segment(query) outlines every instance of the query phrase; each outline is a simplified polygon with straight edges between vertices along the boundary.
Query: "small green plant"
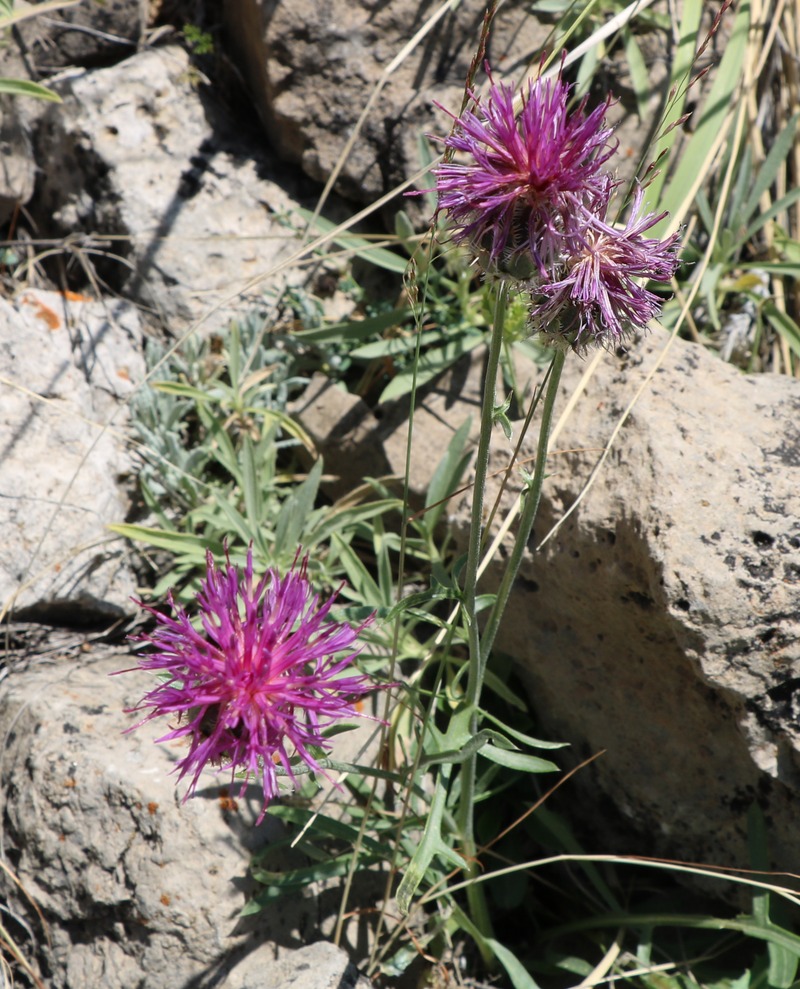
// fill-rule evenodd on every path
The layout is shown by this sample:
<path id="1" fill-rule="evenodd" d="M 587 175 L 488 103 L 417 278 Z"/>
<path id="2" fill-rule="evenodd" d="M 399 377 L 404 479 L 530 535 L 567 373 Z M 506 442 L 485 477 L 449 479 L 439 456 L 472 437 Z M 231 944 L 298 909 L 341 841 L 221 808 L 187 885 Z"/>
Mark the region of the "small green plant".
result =
<path id="1" fill-rule="evenodd" d="M 188 46 L 192 53 L 198 56 L 210 55 L 214 53 L 214 44 L 212 35 L 195 24 L 188 23 L 183 26 L 183 36 Z"/>
<path id="2" fill-rule="evenodd" d="M 233 560 L 242 564 L 244 551 L 252 542 L 257 567 L 288 569 L 300 544 L 311 554 L 310 569 L 315 578 L 333 583 L 341 573 L 339 546 L 346 547 L 366 521 L 400 506 L 396 498 L 365 488 L 360 497 L 331 506 L 318 501 L 323 468 L 310 440 L 285 409 L 291 392 L 306 382 L 292 373 L 292 356 L 266 334 L 263 317 L 255 315 L 241 325 L 233 325 L 227 335 L 188 345 L 164 362 L 157 347 L 150 358 L 159 364 L 160 377 L 141 391 L 132 408 L 143 463 L 139 480 L 143 499 L 156 525 L 113 525 L 115 532 L 174 554 L 174 562 L 155 589 L 156 595 L 175 585 L 184 586 L 203 571 L 208 547 L 219 554 L 227 541 Z M 304 464 L 297 458 L 302 449 Z"/>

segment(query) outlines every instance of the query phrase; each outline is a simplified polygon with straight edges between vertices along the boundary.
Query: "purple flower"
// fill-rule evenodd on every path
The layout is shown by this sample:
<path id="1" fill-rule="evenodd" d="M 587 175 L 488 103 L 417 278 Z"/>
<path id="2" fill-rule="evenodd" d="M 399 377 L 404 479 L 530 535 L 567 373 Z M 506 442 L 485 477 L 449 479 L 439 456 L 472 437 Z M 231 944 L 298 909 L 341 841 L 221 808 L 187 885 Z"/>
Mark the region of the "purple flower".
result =
<path id="1" fill-rule="evenodd" d="M 659 297 L 639 284 L 636 279 L 669 282 L 677 267 L 678 234 L 663 241 L 644 237 L 644 233 L 668 214 L 648 213 L 637 219 L 644 191 L 637 186 L 626 225 L 620 230 L 606 222 L 609 195 L 597 213 L 587 212 L 584 216 L 584 229 L 573 234 L 572 244 L 552 280 L 538 286 L 539 299 L 533 303 L 530 313 L 531 326 L 552 342 L 567 341 L 577 350 L 585 350 L 590 344 L 615 345 L 630 331 L 645 328 L 648 322 L 659 314 L 661 305 Z"/>
<path id="2" fill-rule="evenodd" d="M 585 116 L 586 99 L 571 113 L 566 109 L 570 88 L 561 79 L 529 81 L 520 114 L 515 115 L 513 88 L 494 84 L 485 104 L 473 96 L 476 110 L 465 110 L 456 120 L 454 131 L 443 143 L 450 151 L 466 155 L 465 160 L 453 159 L 434 168 L 440 207 L 454 223 L 453 240 L 470 245 L 487 270 L 500 269 L 526 277 L 537 271 L 541 278 L 560 257 L 563 239 L 583 212 L 583 204 L 602 195 L 605 183 L 601 168 L 615 150 L 608 144 L 612 131 L 604 125 L 606 103 Z"/>
<path id="3" fill-rule="evenodd" d="M 260 822 L 271 799 L 278 794 L 277 765 L 296 783 L 292 766 L 298 758 L 313 770 L 323 772 L 317 760 L 320 751 L 332 748 L 323 731 L 338 721 L 360 716 L 354 701 L 376 687 L 365 674 L 343 675 L 359 651 L 356 645 L 359 634 L 373 620 L 372 616 L 357 628 L 328 620 L 336 594 L 321 605 L 307 578 L 307 558 L 282 577 L 273 569 L 255 583 L 251 548 L 243 574 L 229 562 L 217 570 L 210 551 L 207 555 L 207 574 L 196 597 L 200 623 L 193 623 L 184 608 L 176 607 L 170 592 L 167 599 L 176 616 L 172 618 L 142 604 L 157 620 L 154 632 L 136 638 L 150 643 L 154 651 L 139 658 L 139 668 L 161 672 L 164 681 L 146 694 L 134 711 L 153 708 L 135 728 L 155 718 L 174 716 L 177 724 L 157 742 L 188 738 L 190 749 L 176 765 L 180 780 L 189 773 L 191 780 L 184 800 L 194 793 L 203 769 L 208 765 L 243 774 L 242 795 L 251 777 L 261 780 L 264 798 Z"/>

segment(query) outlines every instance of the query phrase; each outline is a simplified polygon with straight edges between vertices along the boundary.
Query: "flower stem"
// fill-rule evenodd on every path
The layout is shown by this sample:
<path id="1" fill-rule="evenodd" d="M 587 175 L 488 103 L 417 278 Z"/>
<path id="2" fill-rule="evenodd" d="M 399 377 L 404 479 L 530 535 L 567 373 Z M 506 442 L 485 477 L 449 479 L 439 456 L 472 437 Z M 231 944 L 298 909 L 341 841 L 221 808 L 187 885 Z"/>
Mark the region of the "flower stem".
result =
<path id="1" fill-rule="evenodd" d="M 523 554 L 528 544 L 540 501 L 545 471 L 549 438 L 552 422 L 553 412 L 567 350 L 558 350 L 553 358 L 542 413 L 534 475 L 524 499 L 517 533 L 511 554 L 481 637 L 481 660 L 480 673 L 481 679 L 515 580 L 519 570 Z"/>
<path id="2" fill-rule="evenodd" d="M 491 439 L 494 419 L 496 380 L 502 346 L 509 288 L 506 281 L 501 281 L 498 288 L 486 372 L 478 449 L 476 457 L 470 532 L 463 590 L 464 612 L 468 626 L 469 658 L 468 677 L 465 704 L 470 713 L 470 732 L 475 735 L 480 727 L 478 710 L 483 678 L 480 636 L 476 612 L 477 580 L 483 533 L 483 509 Z M 458 812 L 458 824 L 463 847 L 463 855 L 469 865 L 467 878 L 478 875 L 477 853 L 474 835 L 474 814 L 477 762 L 474 754 L 464 762 L 461 774 L 461 791 Z M 471 918 L 483 937 L 492 937 L 491 921 L 482 884 L 473 883 L 466 888 Z M 481 950 L 487 965 L 493 961 L 491 950 L 484 946 Z"/>
<path id="3" fill-rule="evenodd" d="M 475 612 L 477 593 L 477 579 L 483 536 L 483 513 L 490 447 L 494 419 L 496 380 L 502 344 L 508 295 L 508 283 L 501 280 L 498 290 L 494 314 L 494 323 L 489 348 L 482 406 L 479 442 L 476 456 L 467 562 L 465 569 L 463 597 L 468 626 L 470 657 L 466 701 L 468 706 L 477 708 L 480 698 L 483 676 L 480 661 L 480 635 Z"/>

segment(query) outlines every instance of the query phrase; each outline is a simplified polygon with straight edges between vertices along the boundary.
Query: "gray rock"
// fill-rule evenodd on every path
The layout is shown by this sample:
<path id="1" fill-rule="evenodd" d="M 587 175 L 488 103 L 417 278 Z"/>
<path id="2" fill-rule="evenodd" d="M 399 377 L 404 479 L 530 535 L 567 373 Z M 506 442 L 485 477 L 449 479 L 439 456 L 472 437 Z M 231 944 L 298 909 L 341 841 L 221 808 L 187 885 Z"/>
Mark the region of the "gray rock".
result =
<path id="1" fill-rule="evenodd" d="M 795 807 L 800 791 L 800 516 L 800 385 L 789 377 L 743 375 L 697 346 L 676 341 L 664 354 L 666 336 L 659 331 L 632 346 L 625 357 L 603 356 L 555 440 L 540 516 L 496 646 L 515 657 L 530 688 L 531 703 L 549 738 L 571 742 L 576 759 L 606 749 L 605 754 L 571 783 L 588 794 L 594 848 L 631 850 L 631 834 L 642 835 L 642 850 L 710 862 L 745 864 L 747 807 L 758 801 L 768 817 L 773 858 L 782 868 L 795 869 L 800 852 Z M 474 429 L 481 400 L 480 357 L 466 373 L 463 367 L 422 396 L 413 432 L 426 440 L 411 469 L 417 498 L 455 430 L 471 415 Z M 576 500 L 629 401 L 650 372 L 654 376 L 624 424 L 595 483 L 568 519 L 534 556 L 533 550 Z M 396 472 L 403 468 L 406 426 L 389 412 L 378 456 Z M 558 418 L 588 365 L 570 355 L 556 413 Z M 470 498 L 466 493 L 452 505 L 452 522 L 463 543 L 468 529 Z M 497 470 L 507 464 L 510 449 L 498 430 L 490 467 Z M 497 585 L 503 568 L 502 554 L 484 578 L 485 591 Z M 520 382 L 540 380 L 539 369 L 521 363 Z M 535 435 L 524 442 L 521 457 L 534 456 Z M 332 420 L 325 432 L 343 442 Z M 325 421 L 316 401 L 315 422 Z M 357 462 L 357 449 L 341 465 Z"/>
<path id="2" fill-rule="evenodd" d="M 222 7 L 233 56 L 245 75 L 267 131 L 282 157 L 300 164 L 307 175 L 323 183 L 330 176 L 356 124 L 374 93 L 376 98 L 343 167 L 338 187 L 343 194 L 362 202 L 373 202 L 420 167 L 418 144 L 427 132 L 447 134 L 449 119 L 430 102 L 435 98 L 450 108 L 460 108 L 466 76 L 480 35 L 486 5 L 484 0 L 464 0 L 437 23 L 433 30 L 382 79 L 397 55 L 437 8 L 410 0 L 376 3 L 372 0 L 276 0 L 230 0 Z M 501 4 L 489 40 L 488 59 L 511 78 L 536 57 L 549 29 L 536 23 L 525 5 Z"/>
<path id="3" fill-rule="evenodd" d="M 296 203 L 274 182 L 261 176 L 268 166 L 258 157 L 221 139 L 218 128 L 224 112 L 208 94 L 201 94 L 201 80 L 180 47 L 146 50 L 112 67 L 95 71 L 71 70 L 53 80 L 52 85 L 64 97 L 64 104 L 49 110 L 34 127 L 36 160 L 46 163 L 34 210 L 42 228 L 59 237 L 82 232 L 93 238 L 93 253 L 84 255 L 101 278 L 151 311 L 164 327 L 177 335 L 203 316 L 206 331 L 216 330 L 262 301 L 265 289 L 277 295 L 286 281 L 286 274 L 275 274 L 267 284 L 258 280 L 289 258 L 298 245 L 292 222 L 297 224 Z"/>
<path id="4" fill-rule="evenodd" d="M 0 610 L 22 616 L 69 623 L 107 620 L 128 613 L 135 585 L 126 549 L 104 529 L 108 523 L 123 521 L 129 508 L 118 479 L 132 469 L 125 431 L 127 419 L 124 403 L 144 374 L 139 320 L 134 306 L 120 301 L 98 302 L 74 295 L 28 289 L 11 301 L 0 299 L 0 444 L 0 522 L 4 536 L 0 544 Z"/>
<path id="5" fill-rule="evenodd" d="M 349 963 L 346 953 L 328 942 L 317 942 L 290 952 L 281 951 L 277 958 L 270 956 L 265 948 L 250 954 L 233 969 L 225 984 L 226 989 L 368 989 L 372 984 Z"/>
<path id="6" fill-rule="evenodd" d="M 268 817 L 259 827 L 253 826 L 261 805 L 261 789 L 250 788 L 244 799 L 231 800 L 223 776 L 217 785 L 213 775 L 185 805 L 170 773 L 178 756 L 174 747 L 153 744 L 165 726 L 149 725 L 122 736 L 137 718 L 123 711 L 137 702 L 152 681 L 148 673 L 109 674 L 133 666 L 129 651 L 94 646 L 90 651 L 61 649 L 57 661 L 38 660 L 30 669 L 11 672 L 0 688 L 0 735 L 4 740 L 0 765 L 4 850 L 25 889 L 37 901 L 49 925 L 50 943 L 41 945 L 40 961 L 47 968 L 49 989 L 82 989 L 101 985 L 106 989 L 173 989 L 177 986 L 270 988 L 311 983 L 293 980 L 293 953 L 266 944 L 297 946 L 317 929 L 314 899 L 301 893 L 248 921 L 238 917 L 252 887 L 247 875 L 250 853 L 266 843 L 279 825 Z M 308 949 L 314 965 L 314 986 L 347 985 L 347 958 L 335 949 L 325 946 Z M 19 910 L 36 922 L 23 900 L 10 888 L 5 891 Z"/>
<path id="7" fill-rule="evenodd" d="M 5 223 L 19 206 L 27 203 L 33 194 L 35 178 L 35 169 L 28 131 L 21 119 L 14 99 L 6 95 L 0 97 L 0 222 Z"/>
<path id="8" fill-rule="evenodd" d="M 89 64 L 101 59 L 122 58 L 134 52 L 143 35 L 147 22 L 148 0 L 84 0 L 84 2 L 62 10 L 48 11 L 33 18 L 21 22 L 18 29 L 18 38 L 31 66 L 37 73 L 46 73 L 68 65 Z M 32 5 L 36 6 L 37 0 L 32 0 Z"/>

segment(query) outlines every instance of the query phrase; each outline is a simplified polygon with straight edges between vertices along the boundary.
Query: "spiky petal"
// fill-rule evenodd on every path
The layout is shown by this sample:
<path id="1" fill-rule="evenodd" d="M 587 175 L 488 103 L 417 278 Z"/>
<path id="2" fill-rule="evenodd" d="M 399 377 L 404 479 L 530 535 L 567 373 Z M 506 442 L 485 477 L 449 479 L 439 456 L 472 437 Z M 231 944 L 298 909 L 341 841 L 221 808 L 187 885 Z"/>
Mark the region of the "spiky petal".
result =
<path id="1" fill-rule="evenodd" d="M 612 346 L 618 344 L 628 333 L 645 327 L 660 311 L 662 299 L 641 285 L 637 279 L 667 282 L 673 277 L 678 264 L 678 234 L 663 240 L 645 237 L 644 233 L 667 215 L 650 213 L 638 216 L 644 191 L 637 186 L 626 225 L 619 230 L 607 222 L 608 199 L 597 214 L 584 213 L 585 228 L 573 236 L 571 246 L 552 280 L 539 286 L 530 311 L 532 328 L 541 332 L 553 342 L 564 340 L 577 350 L 584 350 L 591 345 Z"/>
<path id="2" fill-rule="evenodd" d="M 544 276 L 561 254 L 564 235 L 568 237 L 584 203 L 602 194 L 605 181 L 600 170 L 615 149 L 608 143 L 612 132 L 604 123 L 607 103 L 585 115 L 586 99 L 570 113 L 567 109 L 570 87 L 559 78 L 553 80 L 531 79 L 524 94 L 522 111 L 516 116 L 513 88 L 494 84 L 485 103 L 472 96 L 475 108 L 455 117 L 455 129 L 443 144 L 457 156 L 434 168 L 440 207 L 454 223 L 453 240 L 469 244 L 487 269 L 506 270 L 522 257 L 529 259 L 531 270 Z"/>
<path id="3" fill-rule="evenodd" d="M 137 637 L 153 649 L 139 658 L 139 668 L 164 674 L 164 681 L 147 693 L 133 711 L 152 709 L 134 728 L 159 717 L 174 717 L 178 724 L 156 741 L 188 740 L 189 750 L 175 766 L 180 778 L 191 776 L 185 799 L 193 794 L 207 765 L 243 775 L 242 795 L 250 779 L 261 780 L 264 798 L 260 820 L 279 788 L 275 765 L 281 765 L 294 783 L 293 766 L 302 761 L 313 770 L 323 772 L 312 750 L 330 750 L 324 730 L 337 722 L 359 716 L 353 701 L 376 688 L 367 675 L 343 675 L 358 653 L 357 639 L 372 617 L 356 628 L 328 619 L 336 594 L 321 605 L 308 580 L 306 559 L 283 576 L 271 569 L 256 583 L 250 549 L 243 574 L 229 562 L 217 569 L 209 551 L 206 576 L 196 597 L 199 622 L 193 623 L 187 612 L 167 596 L 174 618 L 142 604 L 157 620 L 154 632 Z"/>

